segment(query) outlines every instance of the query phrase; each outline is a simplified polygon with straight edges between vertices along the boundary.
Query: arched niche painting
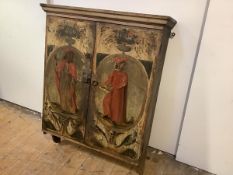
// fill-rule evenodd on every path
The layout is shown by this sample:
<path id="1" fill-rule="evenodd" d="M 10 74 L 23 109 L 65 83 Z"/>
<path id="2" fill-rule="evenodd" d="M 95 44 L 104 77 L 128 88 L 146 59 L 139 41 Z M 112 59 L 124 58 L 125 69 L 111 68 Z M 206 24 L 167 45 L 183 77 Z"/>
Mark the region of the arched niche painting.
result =
<path id="1" fill-rule="evenodd" d="M 84 95 L 88 93 L 86 86 L 82 83 L 82 78 L 84 70 L 88 68 L 85 67 L 85 56 L 78 50 L 70 46 L 65 46 L 56 49 L 51 53 L 46 64 L 45 71 L 45 100 L 44 111 L 51 129 L 55 130 L 67 135 L 79 138 L 83 138 L 84 129 L 82 125 L 83 123 L 83 115 L 86 102 L 85 101 L 86 95 Z"/>
<path id="2" fill-rule="evenodd" d="M 160 38 L 160 34 L 152 30 L 147 31 L 119 25 L 97 23 L 97 38 L 96 55 L 93 66 L 94 74 L 94 86 L 91 98 L 92 109 L 88 126 L 93 131 L 88 133 L 87 139 L 89 144 L 98 148 L 114 152 L 123 156 L 134 160 L 138 160 L 141 154 L 141 144 L 143 136 L 143 129 L 145 120 L 144 113 L 148 106 L 148 100 L 147 100 L 153 62 L 153 58 L 155 58 L 155 52 L 158 48 L 158 42 Z"/>
<path id="3" fill-rule="evenodd" d="M 127 130 L 133 127 L 139 121 L 145 106 L 147 89 L 148 87 L 148 76 L 146 70 L 143 65 L 140 61 L 128 55 L 124 54 L 116 54 L 112 55 L 109 55 L 105 57 L 98 63 L 96 71 L 96 78 L 99 84 L 95 91 L 95 106 L 97 119 L 106 127 L 112 130 Z"/>

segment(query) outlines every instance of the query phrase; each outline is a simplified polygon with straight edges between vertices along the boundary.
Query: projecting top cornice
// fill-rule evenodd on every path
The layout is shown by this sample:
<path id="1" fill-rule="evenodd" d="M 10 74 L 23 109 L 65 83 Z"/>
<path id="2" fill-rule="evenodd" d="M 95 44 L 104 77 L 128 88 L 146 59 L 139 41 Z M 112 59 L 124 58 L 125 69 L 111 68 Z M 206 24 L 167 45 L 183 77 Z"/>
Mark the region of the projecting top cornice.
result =
<path id="1" fill-rule="evenodd" d="M 107 10 L 77 7 L 73 7 L 57 5 L 45 4 L 41 4 L 42 7 L 45 12 L 50 15 L 61 16 L 65 17 L 76 18 L 85 20 L 89 20 L 99 22 L 104 22 L 117 24 L 134 26 L 158 29 L 162 30 L 163 28 L 167 28 L 171 29 L 175 26 L 176 22 L 177 21 L 168 16 L 153 15 L 128 12 L 123 12 Z"/>

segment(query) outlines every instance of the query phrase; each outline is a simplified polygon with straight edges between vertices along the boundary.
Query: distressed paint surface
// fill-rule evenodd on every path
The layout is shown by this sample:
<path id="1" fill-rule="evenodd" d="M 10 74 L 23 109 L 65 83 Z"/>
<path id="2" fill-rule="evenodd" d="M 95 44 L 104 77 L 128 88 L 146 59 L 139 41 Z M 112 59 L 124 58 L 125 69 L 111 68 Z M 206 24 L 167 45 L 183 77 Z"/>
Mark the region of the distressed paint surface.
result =
<path id="1" fill-rule="evenodd" d="M 90 71 L 91 60 L 90 58 L 93 53 L 94 43 L 93 23 L 89 22 L 85 22 L 63 18 L 48 16 L 47 21 L 47 36 L 46 40 L 47 44 L 45 68 L 45 79 L 44 102 L 44 107 L 43 128 L 54 131 L 62 135 L 81 141 L 83 141 L 85 132 L 85 121 L 87 99 L 89 92 L 89 85 L 84 83 Z"/>
<path id="2" fill-rule="evenodd" d="M 144 60 L 153 61 L 157 55 L 158 54 L 161 41 L 161 36 L 162 36 L 161 32 L 150 29 L 145 30 L 140 28 L 130 27 L 118 25 L 108 24 L 103 24 L 99 23 L 97 26 L 97 39 L 98 37 L 97 43 L 98 47 L 97 48 L 97 53 L 114 54 L 118 54 L 123 51 L 127 52 L 127 54 L 136 59 Z M 122 45 L 124 44 L 128 46 L 124 48 Z"/>
<path id="3" fill-rule="evenodd" d="M 62 46 L 71 45 L 81 51 L 84 55 L 91 54 L 93 53 L 95 34 L 94 29 L 95 27 L 93 22 L 90 22 L 65 18 L 52 16 L 48 16 L 47 19 L 47 36 L 46 38 L 47 46 L 54 46 L 54 48 L 57 48 Z"/>
<path id="4" fill-rule="evenodd" d="M 160 80 L 165 51 L 170 29 L 176 22 L 169 17 L 151 16 L 143 16 L 133 17 L 134 14 L 121 14 L 123 19 L 118 19 L 116 12 L 92 12 L 89 10 L 82 9 L 75 11 L 66 7 L 60 11 L 58 7 L 53 9 L 44 4 L 44 9 L 49 11 L 47 19 L 45 72 L 44 108 L 43 117 L 43 130 L 56 136 L 60 136 L 77 143 L 135 166 L 140 166 L 141 172 L 144 162 L 146 153 L 145 148 L 149 139 L 150 124 L 153 118 L 153 111 L 157 96 L 158 87 Z M 135 19 L 141 20 L 137 23 Z M 115 16 L 116 20 L 111 17 Z M 119 61 L 123 60 L 124 64 Z M 109 24 L 104 21 L 109 21 Z"/>
<path id="5" fill-rule="evenodd" d="M 153 64 L 157 57 L 159 51 L 162 35 L 159 31 L 153 30 L 145 30 L 138 28 L 116 25 L 97 23 L 96 53 L 93 65 L 94 75 L 99 85 L 92 88 L 93 94 L 91 98 L 92 102 L 91 113 L 90 118 L 92 118 L 87 126 L 93 130 L 88 131 L 87 142 L 91 145 L 104 150 L 125 156 L 133 160 L 137 160 L 140 158 L 141 152 L 142 137 L 144 129 L 145 117 L 143 117 L 143 113 L 148 106 L 147 97 L 149 91 L 151 71 Z M 126 111 L 125 122 L 121 123 L 117 123 L 111 119 L 114 116 L 106 116 L 104 110 L 103 104 L 107 95 L 114 92 L 113 90 L 109 90 L 105 83 L 108 78 L 116 69 L 115 59 L 126 59 L 124 67 L 119 71 L 127 75 L 127 85 L 125 88 L 126 94 L 126 101 L 122 104 Z M 115 104 L 115 108 L 117 108 L 115 102 L 110 102 Z M 113 88 L 111 85 L 109 89 Z"/>

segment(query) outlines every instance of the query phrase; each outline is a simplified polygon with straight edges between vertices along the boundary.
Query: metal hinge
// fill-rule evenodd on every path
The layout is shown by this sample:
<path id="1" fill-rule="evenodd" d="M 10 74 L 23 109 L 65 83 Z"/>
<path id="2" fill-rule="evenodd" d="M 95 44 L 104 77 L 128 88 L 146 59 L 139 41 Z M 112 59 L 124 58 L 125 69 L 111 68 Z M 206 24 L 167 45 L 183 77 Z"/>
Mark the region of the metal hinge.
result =
<path id="1" fill-rule="evenodd" d="M 171 31 L 170 36 L 171 39 L 175 37 L 176 34 L 173 32 L 172 33 Z"/>

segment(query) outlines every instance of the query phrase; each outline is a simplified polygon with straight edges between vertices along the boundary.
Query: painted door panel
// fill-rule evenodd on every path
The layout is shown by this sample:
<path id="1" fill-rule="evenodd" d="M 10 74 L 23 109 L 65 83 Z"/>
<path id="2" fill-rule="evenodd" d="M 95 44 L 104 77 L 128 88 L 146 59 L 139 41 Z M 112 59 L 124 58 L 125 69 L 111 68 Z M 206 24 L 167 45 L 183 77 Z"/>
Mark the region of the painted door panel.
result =
<path id="1" fill-rule="evenodd" d="M 110 24 L 97 23 L 96 28 L 96 49 L 93 64 L 93 76 L 92 78 L 95 83 L 91 88 L 91 104 L 88 117 L 86 142 L 90 145 L 100 149 L 124 156 L 134 160 L 138 160 L 141 154 L 142 139 L 144 130 L 145 119 L 145 112 L 148 107 L 147 95 L 149 94 L 151 73 L 154 61 L 158 54 L 160 46 L 162 34 L 158 31 L 154 30 L 143 30 L 143 29 Z"/>
<path id="2" fill-rule="evenodd" d="M 88 104 L 89 88 L 89 84 L 91 72 L 91 57 L 93 53 L 95 35 L 94 34 L 94 23 L 50 16 L 47 17 L 47 42 L 45 66 L 45 79 L 44 102 L 44 106 L 43 129 L 52 131 L 60 135 L 80 141 L 84 140 L 85 131 L 86 115 Z"/>

